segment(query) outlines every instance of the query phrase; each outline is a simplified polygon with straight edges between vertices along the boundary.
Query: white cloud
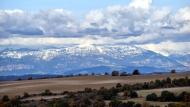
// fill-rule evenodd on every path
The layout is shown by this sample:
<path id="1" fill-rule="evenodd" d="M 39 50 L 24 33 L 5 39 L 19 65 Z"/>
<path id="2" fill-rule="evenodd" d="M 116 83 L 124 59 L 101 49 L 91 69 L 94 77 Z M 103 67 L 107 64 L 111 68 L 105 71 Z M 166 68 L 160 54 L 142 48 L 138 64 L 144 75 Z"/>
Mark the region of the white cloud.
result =
<path id="1" fill-rule="evenodd" d="M 84 36 L 86 37 L 82 37 L 74 38 L 76 37 L 70 38 L 66 38 L 62 37 L 64 38 L 50 37 L 30 37 L 28 38 L 24 37 L 20 37 L 4 38 L 0 39 L 1 43 L 0 41 L 0 46 L 13 45 L 11 46 L 17 45 L 30 46 L 28 47 L 33 46 L 54 46 L 61 45 L 59 46 L 70 45 L 81 45 L 81 46 L 89 44 L 89 45 L 94 44 L 105 44 L 105 41 L 101 40 L 101 38 L 92 38 L 89 36 Z"/>
<path id="2" fill-rule="evenodd" d="M 135 39 L 134 40 L 129 38 L 117 38 L 117 39 L 110 37 L 101 37 L 98 35 L 92 37 L 92 35 L 87 35 L 89 36 L 74 38 L 67 38 L 45 37 L 32 37 L 28 38 L 18 37 L 6 38 L 0 39 L 0 47 L 9 46 L 33 47 L 46 46 L 61 46 L 78 45 L 82 47 L 86 46 L 95 45 L 121 45 L 119 44 L 127 45 L 125 44 L 131 45 L 132 42 L 138 42 L 142 39 L 147 39 L 145 38 L 138 38 L 138 37 Z M 159 43 L 154 43 L 136 44 L 134 43 L 133 45 L 149 50 L 162 54 L 166 56 L 172 54 L 190 54 L 190 47 L 187 46 L 190 46 L 190 42 L 176 42 L 168 41 L 164 41 Z M 134 41 L 135 40 L 137 41 Z"/>
<path id="3" fill-rule="evenodd" d="M 116 37 L 121 36 L 125 38 L 128 38 L 128 41 L 135 42 L 135 43 L 140 42 L 138 43 L 151 42 L 160 42 L 164 40 L 167 40 L 182 41 L 186 38 L 189 37 L 190 31 L 189 9 L 190 7 L 185 7 L 180 9 L 176 12 L 171 11 L 171 9 L 167 7 L 155 7 L 150 5 L 151 1 L 147 0 L 143 1 L 143 0 L 140 2 L 146 2 L 144 3 L 150 6 L 146 8 L 145 9 L 137 6 L 139 5 L 138 3 L 136 8 L 134 8 L 136 1 L 137 0 L 134 0 L 131 4 L 123 6 L 119 5 L 111 6 L 105 9 L 92 11 L 87 14 L 86 18 L 82 24 L 84 26 L 82 26 L 83 30 L 86 29 L 90 32 L 85 32 L 87 33 L 91 32 L 93 34 L 105 36 L 112 36 Z M 181 37 L 181 39 L 178 38 Z"/>
<path id="4" fill-rule="evenodd" d="M 176 21 L 190 21 L 190 14 L 189 10 L 190 12 L 190 7 L 186 7 L 179 9 L 176 14 L 175 17 Z"/>
<path id="5" fill-rule="evenodd" d="M 104 34 L 110 36 L 118 36 L 132 34 L 136 35 L 137 34 L 144 31 L 144 26 L 146 23 L 146 18 L 148 14 L 148 11 L 143 9 L 135 8 L 129 6 L 125 6 L 117 5 L 115 6 L 109 6 L 108 8 L 101 10 L 97 10 L 89 12 L 89 14 L 87 14 L 85 19 L 83 23 L 80 25 L 84 28 L 81 29 L 96 29 L 94 32 L 97 34 L 101 34 L 102 29 L 104 29 Z"/>
<path id="6" fill-rule="evenodd" d="M 179 9 L 175 15 L 173 19 L 174 19 L 175 22 L 174 25 L 175 23 L 174 27 L 175 25 L 178 29 L 178 32 L 175 33 L 183 33 L 181 34 L 186 33 L 190 33 L 190 7 L 185 7 L 180 9 Z"/>
<path id="7" fill-rule="evenodd" d="M 40 27 L 43 31 L 45 35 L 55 35 L 66 36 L 70 34 L 70 35 L 77 32 L 77 26 L 73 17 L 71 13 L 71 12 L 61 9 L 50 9 L 52 10 L 42 11 L 34 15 L 34 20 L 36 20 L 36 26 Z"/>
<path id="8" fill-rule="evenodd" d="M 6 33 L 4 34 L 26 34 L 30 35 L 43 33 L 34 25 L 32 15 L 31 15 L 28 13 L 21 10 L 0 10 L 0 29 L 4 32 Z M 1 36 L 4 36 L 2 33 Z"/>
<path id="9" fill-rule="evenodd" d="M 152 0 L 133 0 L 129 5 L 130 7 L 139 8 L 148 9 L 150 6 L 152 2 Z"/>
<path id="10" fill-rule="evenodd" d="M 7 33 L 11 35 L 11 34 L 30 35 L 47 35 L 66 36 L 71 35 L 77 32 L 77 25 L 75 22 L 75 20 L 72 15 L 71 12 L 61 9 L 49 9 L 51 10 L 41 11 L 40 11 L 36 13 L 30 13 L 25 11 L 19 10 L 0 10 L 0 29 L 2 29 L 2 31 Z M 3 37 L 5 36 L 1 34 L 0 36 Z"/>
<path id="11" fill-rule="evenodd" d="M 174 11 L 168 7 L 156 7 L 152 5 L 152 0 L 133 0 L 127 5 L 116 5 L 110 6 L 104 9 L 99 9 L 90 11 L 83 20 L 79 20 L 69 11 L 62 9 L 53 9 L 31 13 L 26 11 L 20 10 L 0 10 L 0 39 L 0 46 L 7 45 L 56 45 L 75 44 L 80 44 L 81 46 L 91 44 L 125 44 L 138 45 L 143 46 L 152 50 L 165 53 L 163 49 L 172 51 L 173 53 L 172 48 L 166 47 L 168 48 L 160 49 L 159 47 L 166 45 L 173 47 L 176 41 L 176 47 L 179 45 L 178 51 L 182 51 L 186 45 L 183 45 L 183 43 L 187 44 L 190 40 L 190 7 L 184 7 L 178 10 Z M 56 38 L 55 36 L 59 36 L 61 38 Z M 70 38 L 63 38 L 68 37 Z M 77 37 L 79 38 L 72 38 Z"/>
<path id="12" fill-rule="evenodd" d="M 146 49 L 151 50 L 153 51 L 164 55 L 167 56 L 171 54 L 190 54 L 190 49 L 189 45 L 190 47 L 190 42 L 179 42 L 165 41 L 167 42 L 163 42 L 156 44 L 151 44 L 153 43 L 149 44 L 137 45 L 139 47 Z"/>
<path id="13" fill-rule="evenodd" d="M 35 13 L 30 13 L 25 11 L 19 10 L 0 10 L 0 33 L 1 33 L 0 37 L 6 37 L 5 35 L 9 36 L 13 34 L 28 35 L 28 36 L 33 35 L 37 35 L 48 36 L 46 35 L 55 36 L 60 36 L 65 37 L 91 35 L 111 36 L 116 37 L 120 36 L 129 38 L 132 41 L 136 41 L 139 37 L 139 40 L 144 37 L 147 41 L 143 40 L 138 42 L 142 43 L 150 40 L 152 41 L 160 39 L 161 42 L 162 39 L 175 38 L 175 36 L 184 35 L 188 35 L 190 32 L 189 25 L 190 27 L 190 7 L 185 7 L 180 9 L 174 13 L 167 7 L 155 7 L 151 5 L 152 0 L 134 0 L 128 5 L 123 5 L 125 6 L 120 5 L 110 6 L 104 9 L 97 10 L 93 10 L 88 13 L 83 21 L 80 21 L 75 18 L 70 11 L 67 11 L 63 9 L 52 9 L 44 11 L 40 11 Z M 153 38 L 152 35 L 157 35 Z M 149 35 L 150 37 L 146 36 Z"/>
<path id="14" fill-rule="evenodd" d="M 156 21 L 160 22 L 165 21 L 167 17 L 168 19 L 169 15 L 170 17 L 171 11 L 168 7 L 161 7 L 163 8 L 155 9 L 153 10 L 151 16 L 150 17 L 151 21 L 158 22 Z"/>

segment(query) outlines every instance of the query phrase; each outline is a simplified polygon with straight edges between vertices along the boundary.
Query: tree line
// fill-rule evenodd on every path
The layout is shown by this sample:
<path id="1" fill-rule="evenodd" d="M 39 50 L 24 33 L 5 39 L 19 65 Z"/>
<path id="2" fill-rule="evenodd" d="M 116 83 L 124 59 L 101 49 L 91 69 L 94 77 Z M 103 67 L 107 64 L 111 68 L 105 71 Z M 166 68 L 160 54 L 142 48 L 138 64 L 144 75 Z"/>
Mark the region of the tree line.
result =
<path id="1" fill-rule="evenodd" d="M 149 101 L 154 101 L 169 102 L 190 102 L 190 93 L 186 92 L 183 92 L 178 95 L 174 95 L 176 94 L 168 91 L 162 91 L 160 96 L 156 96 L 158 95 L 154 93 L 152 93 L 146 96 L 146 100 Z"/>

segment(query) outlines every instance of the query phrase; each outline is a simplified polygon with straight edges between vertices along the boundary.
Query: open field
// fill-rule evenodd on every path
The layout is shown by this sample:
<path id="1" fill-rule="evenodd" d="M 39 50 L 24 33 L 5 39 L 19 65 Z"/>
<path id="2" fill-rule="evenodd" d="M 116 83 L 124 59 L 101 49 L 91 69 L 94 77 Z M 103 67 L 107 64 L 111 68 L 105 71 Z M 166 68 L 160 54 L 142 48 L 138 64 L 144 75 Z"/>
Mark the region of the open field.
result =
<path id="1" fill-rule="evenodd" d="M 166 74 L 160 74 L 148 75 L 130 76 L 118 77 L 120 76 L 115 77 L 109 76 L 89 76 L 77 77 L 61 78 L 43 79 L 33 80 L 13 81 L 0 82 L 0 96 L 7 95 L 12 96 L 19 95 L 23 95 L 24 92 L 28 92 L 30 94 L 40 93 L 46 89 L 48 89 L 54 92 L 73 91 L 83 90 L 83 89 L 87 87 L 91 88 L 98 89 L 101 87 L 106 87 L 108 88 L 114 86 L 118 83 L 124 84 L 125 83 L 129 84 L 140 83 L 144 82 L 153 81 L 157 79 L 164 79 L 168 77 L 172 78 L 170 79 L 179 78 L 186 77 L 186 76 L 190 77 L 190 73 L 188 73 L 190 72 L 186 73 Z M 143 97 L 146 93 L 146 91 L 141 91 Z"/>
<path id="2" fill-rule="evenodd" d="M 53 99 L 62 98 L 65 96 L 63 95 L 56 95 L 52 96 L 38 96 L 26 98 L 21 101 L 29 101 L 33 100 L 40 101 L 42 99 L 49 100 Z"/>

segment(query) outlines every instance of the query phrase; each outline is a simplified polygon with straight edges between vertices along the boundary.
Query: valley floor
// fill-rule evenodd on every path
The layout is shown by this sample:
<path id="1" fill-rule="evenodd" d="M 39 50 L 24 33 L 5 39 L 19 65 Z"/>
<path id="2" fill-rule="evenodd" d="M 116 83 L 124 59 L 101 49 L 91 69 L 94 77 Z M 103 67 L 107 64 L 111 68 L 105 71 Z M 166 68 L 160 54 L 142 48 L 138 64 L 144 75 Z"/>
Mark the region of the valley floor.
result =
<path id="1" fill-rule="evenodd" d="M 0 82 L 0 96 L 6 95 L 10 96 L 23 95 L 24 92 L 26 92 L 30 94 L 37 94 L 42 92 L 46 89 L 48 89 L 52 91 L 53 92 L 59 93 L 65 91 L 75 91 L 82 90 L 87 87 L 89 88 L 98 89 L 101 87 L 104 87 L 109 88 L 114 86 L 118 83 L 125 84 L 131 84 L 147 82 L 156 80 L 157 79 L 164 79 L 168 77 L 172 78 L 170 79 L 178 78 L 182 78 L 187 76 L 190 77 L 190 73 L 188 72 L 183 72 L 185 73 L 165 74 L 151 74 L 147 75 L 127 76 L 87 76 L 75 77 L 71 77 L 44 79 L 32 80 L 12 81 L 8 81 Z M 151 91 L 147 90 L 141 91 L 138 92 L 143 96 L 144 96 Z M 185 87 L 185 89 L 183 88 L 175 89 L 173 90 L 190 90 L 190 87 Z M 155 91 L 160 92 L 160 89 L 156 90 L 155 88 Z"/>

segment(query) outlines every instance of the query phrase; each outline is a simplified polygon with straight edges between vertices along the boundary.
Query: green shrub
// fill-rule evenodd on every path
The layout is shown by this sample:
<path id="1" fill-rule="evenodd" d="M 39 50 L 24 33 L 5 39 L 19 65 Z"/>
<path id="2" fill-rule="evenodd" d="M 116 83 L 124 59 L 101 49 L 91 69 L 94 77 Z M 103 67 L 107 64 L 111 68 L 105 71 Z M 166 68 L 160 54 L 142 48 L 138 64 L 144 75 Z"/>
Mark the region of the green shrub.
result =
<path id="1" fill-rule="evenodd" d="M 142 107 L 142 105 L 138 103 L 133 106 L 135 107 Z"/>
<path id="2" fill-rule="evenodd" d="M 45 90 L 45 91 L 41 93 L 42 96 L 46 96 L 54 94 L 48 89 Z"/>
<path id="3" fill-rule="evenodd" d="M 112 74 L 112 76 L 119 76 L 119 71 L 113 71 Z"/>
<path id="4" fill-rule="evenodd" d="M 117 83 L 116 86 L 116 88 L 121 88 L 123 86 L 119 83 Z"/>
<path id="5" fill-rule="evenodd" d="M 140 73 L 138 69 L 136 69 L 133 71 L 133 75 L 140 75 Z"/>
<path id="6" fill-rule="evenodd" d="M 31 96 L 26 92 L 25 91 L 23 97 L 26 98 Z"/>
<path id="7" fill-rule="evenodd" d="M 170 101 L 175 101 L 176 97 L 175 97 L 174 93 L 167 91 L 162 91 L 161 94 L 160 98 L 162 102 L 163 100 L 165 102 Z"/>
<path id="8" fill-rule="evenodd" d="M 5 102 L 6 102 L 10 100 L 8 96 L 6 95 L 5 95 L 2 97 L 2 101 Z"/>
<path id="9" fill-rule="evenodd" d="M 154 93 L 147 95 L 146 98 L 147 101 L 157 101 L 158 99 L 157 95 Z"/>
<path id="10" fill-rule="evenodd" d="M 119 107 L 120 104 L 122 104 L 122 102 L 118 100 L 114 99 L 115 100 L 112 100 L 109 104 L 110 107 Z"/>
<path id="11" fill-rule="evenodd" d="M 137 92 L 133 91 L 130 92 L 130 97 L 133 98 L 137 98 L 138 96 Z"/>
<path id="12" fill-rule="evenodd" d="M 176 70 L 174 69 L 170 71 L 172 72 L 170 73 L 176 73 Z"/>
<path id="13" fill-rule="evenodd" d="M 128 76 L 127 72 L 123 72 L 119 75 L 122 76 Z"/>

